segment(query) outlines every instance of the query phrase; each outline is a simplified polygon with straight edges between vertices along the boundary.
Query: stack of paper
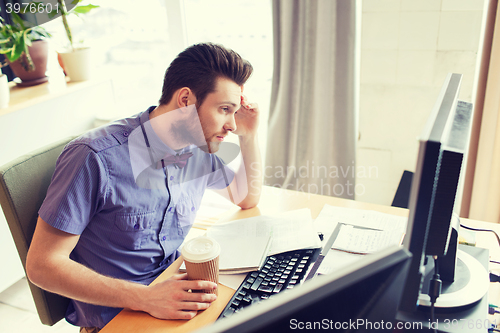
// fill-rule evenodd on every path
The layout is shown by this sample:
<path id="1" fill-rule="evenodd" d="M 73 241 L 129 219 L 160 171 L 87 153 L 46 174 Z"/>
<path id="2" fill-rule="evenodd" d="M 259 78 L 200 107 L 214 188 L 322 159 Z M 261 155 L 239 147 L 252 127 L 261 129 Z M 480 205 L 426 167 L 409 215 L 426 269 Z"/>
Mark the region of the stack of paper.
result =
<path id="1" fill-rule="evenodd" d="M 271 237 L 269 229 L 264 219 L 248 218 L 221 225 L 216 224 L 207 230 L 207 236 L 214 238 L 221 245 L 221 252 L 219 260 L 219 267 L 220 273 L 230 274 L 251 271 L 259 267 L 263 257 L 269 246 Z"/>
<path id="2" fill-rule="evenodd" d="M 220 263 L 220 274 L 230 274 L 250 271 L 258 269 L 266 256 L 278 253 L 305 248 L 317 248 L 322 246 L 312 222 L 310 209 L 301 209 L 272 216 L 258 216 L 214 225 L 207 230 L 207 236 L 211 237 L 218 241 L 221 247 Z"/>

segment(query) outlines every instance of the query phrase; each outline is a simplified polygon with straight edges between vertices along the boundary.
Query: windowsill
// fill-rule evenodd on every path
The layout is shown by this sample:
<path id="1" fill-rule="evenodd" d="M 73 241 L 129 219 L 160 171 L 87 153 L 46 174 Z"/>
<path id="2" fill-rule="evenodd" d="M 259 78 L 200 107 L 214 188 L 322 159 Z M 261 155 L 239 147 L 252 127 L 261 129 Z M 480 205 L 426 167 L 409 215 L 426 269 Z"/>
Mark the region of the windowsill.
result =
<path id="1" fill-rule="evenodd" d="M 28 87 L 22 87 L 18 86 L 13 82 L 9 82 L 10 92 L 10 99 L 9 106 L 0 110 L 0 116 L 2 116 L 39 103 L 73 92 L 104 81 L 104 78 L 95 78 L 90 80 L 78 82 L 68 82 L 67 78 L 61 78 L 53 79 L 49 78 L 49 81 L 45 83 Z"/>

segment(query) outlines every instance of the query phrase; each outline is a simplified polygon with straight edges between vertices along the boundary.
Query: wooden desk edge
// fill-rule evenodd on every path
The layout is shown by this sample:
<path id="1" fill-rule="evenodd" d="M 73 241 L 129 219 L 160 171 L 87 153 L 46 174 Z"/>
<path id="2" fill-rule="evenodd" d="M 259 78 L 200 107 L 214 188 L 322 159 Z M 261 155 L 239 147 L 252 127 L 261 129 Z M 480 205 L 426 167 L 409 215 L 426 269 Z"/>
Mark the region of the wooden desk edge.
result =
<path id="1" fill-rule="evenodd" d="M 194 318 L 190 320 L 163 320 L 155 318 L 144 312 L 139 312 L 125 309 L 121 312 L 100 331 L 103 333 L 110 332 L 133 333 L 145 331 L 150 332 L 165 332 L 168 328 L 168 332 L 181 332 L 192 331 L 212 323 L 216 320 L 233 295 L 235 290 L 223 285 L 219 284 L 218 293 L 218 297 L 216 301 L 212 303 L 208 309 L 201 312 Z M 183 261 L 182 257 L 180 257 L 171 265 L 156 279 L 152 283 L 152 285 L 160 283 L 166 280 L 177 273 Z"/>

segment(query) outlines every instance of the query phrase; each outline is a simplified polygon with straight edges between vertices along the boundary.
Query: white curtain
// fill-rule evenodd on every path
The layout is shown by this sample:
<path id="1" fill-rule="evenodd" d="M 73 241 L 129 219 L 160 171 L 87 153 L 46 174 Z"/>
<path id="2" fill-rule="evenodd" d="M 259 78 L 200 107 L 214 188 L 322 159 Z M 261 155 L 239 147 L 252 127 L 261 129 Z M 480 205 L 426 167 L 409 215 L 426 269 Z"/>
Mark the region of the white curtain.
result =
<path id="1" fill-rule="evenodd" d="M 356 23 L 359 19 L 357 11 L 358 1 L 342 0 L 311 0 L 305 1 L 273 0 L 274 50 L 274 70 L 269 121 L 265 172 L 264 179 L 266 185 L 291 189 L 318 194 L 329 195 L 353 199 L 355 187 L 355 158 L 357 135 L 358 83 L 357 46 Z"/>

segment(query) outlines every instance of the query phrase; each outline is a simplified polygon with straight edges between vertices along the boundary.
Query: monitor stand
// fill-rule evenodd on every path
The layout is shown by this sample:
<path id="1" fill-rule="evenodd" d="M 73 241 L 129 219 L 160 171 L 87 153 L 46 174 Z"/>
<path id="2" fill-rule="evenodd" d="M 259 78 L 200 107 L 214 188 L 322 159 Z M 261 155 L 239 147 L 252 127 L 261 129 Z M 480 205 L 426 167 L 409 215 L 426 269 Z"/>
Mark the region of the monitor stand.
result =
<path id="1" fill-rule="evenodd" d="M 487 293 L 489 286 L 489 276 L 484 266 L 474 257 L 458 248 L 455 270 L 455 278 L 453 283 L 443 281 L 441 295 L 438 297 L 435 305 L 436 311 L 468 306 L 477 302 Z M 434 264 L 433 260 L 428 260 L 422 291 L 424 292 L 419 296 L 419 306 L 431 307 L 430 297 L 426 293 L 429 288 L 429 284 L 434 272 Z"/>
<path id="2" fill-rule="evenodd" d="M 416 311 L 410 312 L 399 311 L 396 317 L 397 321 L 401 321 L 408 325 L 412 325 L 418 327 L 414 325 L 422 325 L 423 328 L 437 328 L 438 332 L 462 333 L 470 333 L 472 325 L 481 325 L 481 329 L 477 331 L 487 332 L 488 322 L 488 298 L 485 294 L 476 301 L 471 304 L 454 307 L 446 307 L 436 308 L 435 315 L 436 322 L 431 324 L 429 306 L 419 305 Z M 458 249 L 473 257 L 474 260 L 479 262 L 484 271 L 489 264 L 489 250 L 465 245 L 459 245 Z M 443 288 L 452 291 L 451 295 L 455 289 L 454 283 L 452 288 L 451 286 L 445 287 L 446 283 L 443 283 Z M 463 273 L 457 270 L 456 280 L 460 280 Z M 487 278 L 486 283 L 483 279 L 480 284 L 486 284 L 486 289 L 490 286 Z M 446 302 L 447 296 L 441 295 L 438 300 L 444 296 Z M 456 266 L 462 266 L 463 261 Z M 458 302 L 462 304 L 468 302 Z M 458 254 L 459 257 L 464 255 Z"/>

